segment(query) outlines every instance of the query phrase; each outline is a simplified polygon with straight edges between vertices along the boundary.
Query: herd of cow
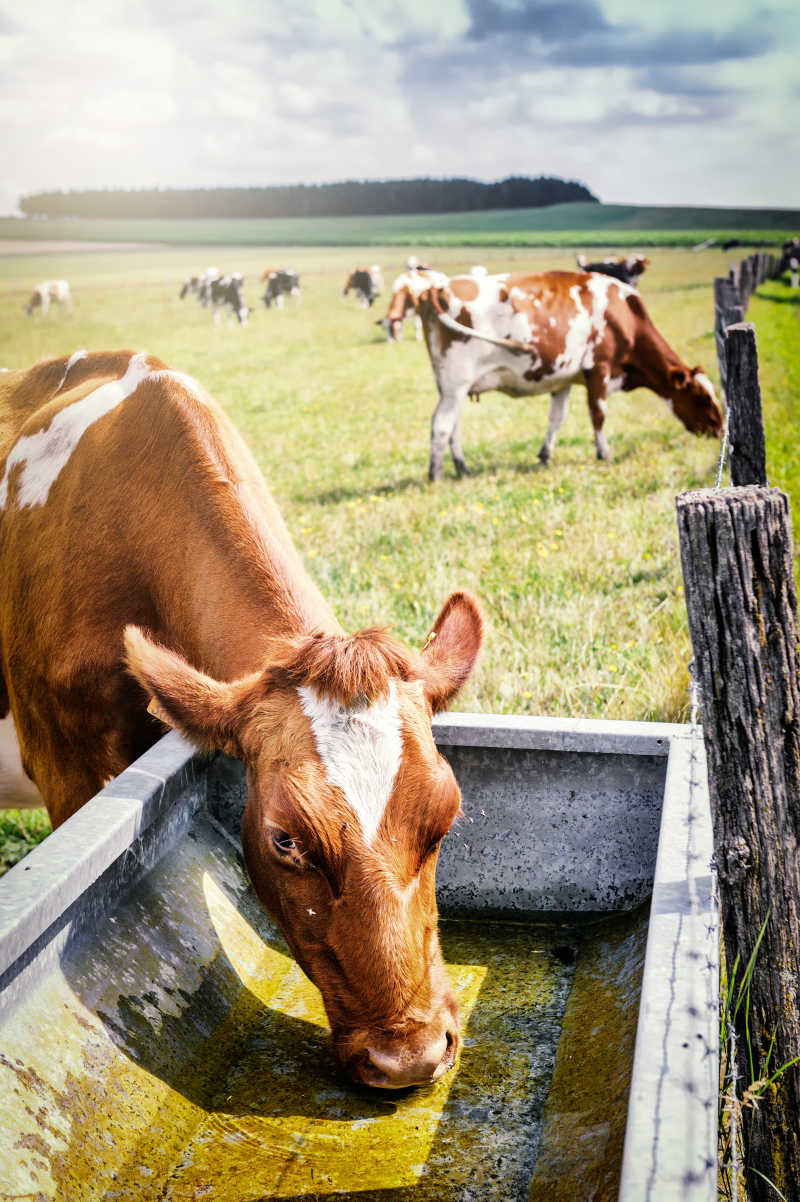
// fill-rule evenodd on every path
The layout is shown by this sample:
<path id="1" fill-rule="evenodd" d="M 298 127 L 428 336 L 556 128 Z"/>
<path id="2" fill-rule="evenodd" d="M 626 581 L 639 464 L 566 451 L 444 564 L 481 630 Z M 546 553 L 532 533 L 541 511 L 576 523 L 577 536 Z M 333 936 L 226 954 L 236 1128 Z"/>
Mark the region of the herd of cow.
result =
<path id="1" fill-rule="evenodd" d="M 295 957 L 322 993 L 339 1062 L 355 1081 L 389 1090 L 428 1083 L 454 1068 L 459 1046 L 459 1015 L 438 939 L 434 876 L 440 843 L 460 811 L 460 789 L 432 737 L 431 717 L 447 705 L 471 673 L 483 636 L 480 604 L 462 590 L 452 592 L 417 652 L 375 627 L 347 635 L 304 566 L 260 472 L 233 424 L 197 381 L 144 353 L 80 351 L 0 376 L 0 719 L 12 712 L 25 769 L 46 799 L 54 827 L 63 822 L 173 725 L 204 749 L 221 749 L 245 762 L 249 792 L 241 836 L 253 888 L 283 930 Z M 602 425 L 608 393 L 645 386 L 659 395 L 692 433 L 720 434 L 723 415 L 707 376 L 683 363 L 652 324 L 634 282 L 647 264 L 628 262 L 580 264 L 577 271 L 490 274 L 482 268 L 451 278 L 413 260 L 395 283 L 385 321 L 393 337 L 407 312 L 419 317 L 440 396 L 431 427 L 430 476 L 438 480 L 448 445 L 458 473 L 466 471 L 459 435 L 463 400 L 491 389 L 514 395 L 551 392 L 550 419 L 540 459 L 549 460 L 573 382 L 585 383 L 598 457 L 609 455 Z M 241 276 L 206 275 L 188 280 L 183 291 L 214 307 L 230 306 L 242 322 Z M 267 306 L 299 292 L 296 274 L 265 272 Z M 346 284 L 369 306 L 376 300 L 374 268 L 356 270 Z"/>
<path id="2" fill-rule="evenodd" d="M 238 272 L 223 274 L 215 267 L 209 267 L 203 274 L 189 276 L 184 282 L 179 294 L 181 299 L 191 294 L 196 296 L 204 308 L 210 308 L 214 315 L 214 320 L 218 323 L 223 310 L 236 317 L 240 325 L 246 326 L 250 310 L 244 296 L 244 276 Z M 291 296 L 300 301 L 299 277 L 296 272 L 283 268 L 268 268 L 262 273 L 261 282 L 266 285 L 262 300 L 268 309 L 274 304 L 282 308 L 285 296 Z"/>

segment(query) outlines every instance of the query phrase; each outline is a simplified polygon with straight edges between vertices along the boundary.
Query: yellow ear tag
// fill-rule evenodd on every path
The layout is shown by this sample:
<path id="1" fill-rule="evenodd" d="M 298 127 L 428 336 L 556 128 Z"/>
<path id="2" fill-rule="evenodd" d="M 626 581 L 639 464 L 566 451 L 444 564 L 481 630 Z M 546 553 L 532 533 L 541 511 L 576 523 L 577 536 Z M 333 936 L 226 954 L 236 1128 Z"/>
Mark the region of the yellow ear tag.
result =
<path id="1" fill-rule="evenodd" d="M 426 651 L 436 638 L 438 634 L 434 631 L 430 632 L 424 645 L 422 649 L 423 652 Z"/>
<path id="2" fill-rule="evenodd" d="M 147 707 L 147 712 L 169 727 L 174 727 L 174 725 L 163 709 L 158 703 L 155 698 L 152 697 Z"/>

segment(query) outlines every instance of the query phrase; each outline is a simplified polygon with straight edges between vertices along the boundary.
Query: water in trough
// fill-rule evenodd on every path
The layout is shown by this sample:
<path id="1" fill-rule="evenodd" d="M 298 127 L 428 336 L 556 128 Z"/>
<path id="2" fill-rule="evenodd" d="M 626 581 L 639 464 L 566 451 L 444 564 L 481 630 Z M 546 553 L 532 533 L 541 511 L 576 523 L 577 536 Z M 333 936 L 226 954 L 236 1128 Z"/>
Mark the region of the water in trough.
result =
<path id="1" fill-rule="evenodd" d="M 459 1066 L 432 1087 L 388 1095 L 354 1087 L 340 1077 L 332 1057 L 320 995 L 302 974 L 250 890 L 237 852 L 212 822 L 200 820 L 91 938 L 64 954 L 0 1030 L 0 1107 L 3 1130 L 14 1134 L 0 1148 L 0 1195 L 89 1202 L 165 1202 L 349 1198 L 367 1202 L 529 1202 L 616 1198 L 647 923 L 646 908 L 595 926 L 442 921 L 442 945 L 461 1005 L 464 1040 Z"/>

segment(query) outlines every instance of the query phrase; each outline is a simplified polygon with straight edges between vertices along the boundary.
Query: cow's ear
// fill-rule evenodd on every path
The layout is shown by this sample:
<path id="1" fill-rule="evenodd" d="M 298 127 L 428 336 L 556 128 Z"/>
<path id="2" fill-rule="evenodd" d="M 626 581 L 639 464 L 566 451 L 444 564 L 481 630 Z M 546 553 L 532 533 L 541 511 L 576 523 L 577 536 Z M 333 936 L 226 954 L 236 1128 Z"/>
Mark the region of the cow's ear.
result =
<path id="1" fill-rule="evenodd" d="M 466 680 L 474 666 L 483 637 L 483 620 L 478 602 L 470 593 L 456 591 L 448 599 L 435 622 L 421 654 L 423 669 L 422 675 L 425 693 L 434 713 L 444 709 Z"/>
<path id="2" fill-rule="evenodd" d="M 124 633 L 127 666 L 154 702 L 151 711 L 168 724 L 174 726 L 204 750 L 220 749 L 236 756 L 243 755 L 237 732 L 242 727 L 243 711 L 257 677 L 229 683 L 218 681 L 195 669 L 179 655 L 153 642 L 136 626 L 127 626 Z"/>
<path id="3" fill-rule="evenodd" d="M 669 373 L 669 381 L 671 386 L 676 390 L 685 389 L 689 384 L 691 377 L 689 372 L 684 368 L 672 368 Z"/>

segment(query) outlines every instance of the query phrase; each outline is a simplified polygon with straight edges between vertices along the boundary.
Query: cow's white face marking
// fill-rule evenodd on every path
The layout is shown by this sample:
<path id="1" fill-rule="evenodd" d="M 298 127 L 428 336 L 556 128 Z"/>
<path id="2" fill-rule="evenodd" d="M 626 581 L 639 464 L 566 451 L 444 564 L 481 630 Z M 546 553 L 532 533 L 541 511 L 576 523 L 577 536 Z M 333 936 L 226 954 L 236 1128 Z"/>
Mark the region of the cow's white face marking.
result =
<path id="1" fill-rule="evenodd" d="M 129 396 L 150 373 L 145 352 L 133 355 L 122 379 L 107 382 L 85 397 L 66 406 L 54 416 L 48 428 L 31 435 L 24 435 L 17 440 L 7 458 L 5 472 L 0 485 L 0 510 L 7 505 L 11 470 L 19 465 L 23 466 L 17 477 L 17 504 L 20 508 L 45 504 L 51 487 L 69 460 L 82 436 L 92 424 L 111 411 Z"/>
<path id="2" fill-rule="evenodd" d="M 371 844 L 377 832 L 393 787 L 402 754 L 402 730 L 397 690 L 391 681 L 388 700 L 361 707 L 343 707 L 336 702 L 320 696 L 310 686 L 302 686 L 297 689 L 303 712 L 310 720 L 317 749 L 330 783 L 340 788 L 359 821 L 366 844 Z"/>

